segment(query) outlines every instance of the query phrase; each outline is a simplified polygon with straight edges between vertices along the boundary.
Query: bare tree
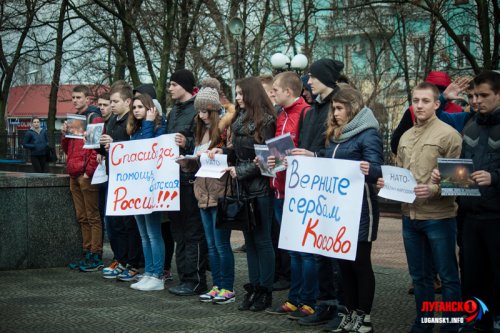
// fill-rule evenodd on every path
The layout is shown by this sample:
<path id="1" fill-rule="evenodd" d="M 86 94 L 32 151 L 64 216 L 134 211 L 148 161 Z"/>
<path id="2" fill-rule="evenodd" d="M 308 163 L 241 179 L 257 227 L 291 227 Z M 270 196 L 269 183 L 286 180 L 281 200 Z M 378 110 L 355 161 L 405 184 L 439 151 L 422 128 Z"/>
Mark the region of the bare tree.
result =
<path id="1" fill-rule="evenodd" d="M 59 88 L 63 54 L 64 32 L 65 17 L 67 12 L 68 0 L 62 0 L 61 2 L 56 31 L 56 43 L 54 59 L 54 69 L 51 82 L 51 86 L 49 99 L 48 118 L 47 122 L 48 128 L 49 143 L 53 148 L 54 144 L 54 135 L 57 106 L 57 100 Z"/>
<path id="2" fill-rule="evenodd" d="M 23 47 L 34 20 L 37 13 L 43 5 L 42 1 L 26 0 L 24 2 L 8 1 L 0 1 L 0 66 L 1 70 L 0 77 L 0 134 L 2 139 L 0 141 L 0 155 L 5 155 L 7 151 L 6 129 L 5 116 L 7 108 L 7 102 L 11 85 L 16 68 L 25 51 Z"/>

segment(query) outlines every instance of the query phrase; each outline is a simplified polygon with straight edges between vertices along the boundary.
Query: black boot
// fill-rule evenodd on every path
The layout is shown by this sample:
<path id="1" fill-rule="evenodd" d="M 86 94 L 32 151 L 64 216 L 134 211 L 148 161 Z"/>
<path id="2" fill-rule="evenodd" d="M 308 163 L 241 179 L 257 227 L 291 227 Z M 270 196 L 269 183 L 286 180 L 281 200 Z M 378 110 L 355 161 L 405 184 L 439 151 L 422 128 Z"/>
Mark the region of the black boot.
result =
<path id="1" fill-rule="evenodd" d="M 250 306 L 250 311 L 256 312 L 265 310 L 266 309 L 272 305 L 272 289 L 268 289 L 263 287 L 259 287 L 257 290 L 257 294 L 253 303 L 251 307 Z"/>
<path id="2" fill-rule="evenodd" d="M 242 311 L 249 310 L 252 305 L 254 302 L 256 296 L 257 290 L 258 289 L 249 283 L 244 285 L 244 288 L 246 292 L 243 302 L 239 305 L 238 310 Z"/>

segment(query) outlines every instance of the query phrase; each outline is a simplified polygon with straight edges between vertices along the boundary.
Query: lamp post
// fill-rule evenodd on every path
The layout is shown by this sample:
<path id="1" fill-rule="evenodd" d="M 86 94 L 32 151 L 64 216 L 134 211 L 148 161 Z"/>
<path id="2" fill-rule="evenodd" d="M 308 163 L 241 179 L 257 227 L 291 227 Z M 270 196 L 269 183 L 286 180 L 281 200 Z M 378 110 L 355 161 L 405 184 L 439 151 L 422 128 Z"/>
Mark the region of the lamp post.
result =
<path id="1" fill-rule="evenodd" d="M 239 79 L 239 41 L 240 37 L 243 32 L 245 27 L 243 21 L 238 17 L 235 17 L 231 18 L 228 24 L 228 28 L 230 32 L 236 40 L 236 53 L 235 60 L 236 58 L 235 64 L 236 62 L 235 71 L 235 77 Z"/>
<path id="2" fill-rule="evenodd" d="M 273 68 L 279 71 L 289 70 L 291 69 L 297 72 L 304 70 L 308 66 L 308 61 L 306 56 L 302 54 L 298 54 L 294 56 L 291 60 L 288 56 L 282 53 L 276 53 L 271 56 L 271 64 Z"/>

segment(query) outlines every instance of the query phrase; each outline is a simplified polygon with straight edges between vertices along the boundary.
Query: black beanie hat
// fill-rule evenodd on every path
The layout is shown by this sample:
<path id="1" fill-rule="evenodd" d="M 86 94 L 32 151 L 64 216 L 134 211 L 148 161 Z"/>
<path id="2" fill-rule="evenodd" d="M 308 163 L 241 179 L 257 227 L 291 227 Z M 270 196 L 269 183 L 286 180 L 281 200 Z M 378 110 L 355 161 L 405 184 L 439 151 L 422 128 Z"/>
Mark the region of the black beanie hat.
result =
<path id="1" fill-rule="evenodd" d="M 156 92 L 154 87 L 153 84 L 143 84 L 133 89 L 133 93 L 139 92 L 141 94 L 145 94 L 149 95 L 152 99 L 157 99 Z"/>
<path id="2" fill-rule="evenodd" d="M 325 85 L 332 88 L 336 88 L 336 82 L 340 75 L 340 73 L 344 66 L 342 62 L 336 60 L 324 58 L 317 61 L 313 63 L 310 67 L 309 72 L 312 76 L 316 78 Z"/>
<path id="3" fill-rule="evenodd" d="M 188 93 L 192 93 L 195 85 L 195 78 L 192 72 L 186 69 L 180 69 L 175 72 L 171 75 L 170 80 L 171 82 L 175 82 L 184 88 Z"/>

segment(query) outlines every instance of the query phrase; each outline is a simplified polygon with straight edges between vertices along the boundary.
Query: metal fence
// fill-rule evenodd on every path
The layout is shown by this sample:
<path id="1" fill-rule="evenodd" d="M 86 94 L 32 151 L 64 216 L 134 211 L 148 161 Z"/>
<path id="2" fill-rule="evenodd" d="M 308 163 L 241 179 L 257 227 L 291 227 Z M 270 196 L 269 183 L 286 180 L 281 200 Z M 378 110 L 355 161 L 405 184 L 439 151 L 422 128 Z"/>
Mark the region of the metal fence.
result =
<path id="1" fill-rule="evenodd" d="M 0 135 L 0 158 L 8 161 L 17 162 L 21 163 L 30 161 L 30 154 L 29 150 L 24 148 L 22 144 L 26 131 L 18 131 L 20 132 L 4 135 Z M 59 160 L 55 163 L 59 163 L 63 164 L 66 163 L 66 155 L 63 150 L 61 144 L 61 135 L 58 131 L 54 136 L 55 142 L 55 150 Z"/>

